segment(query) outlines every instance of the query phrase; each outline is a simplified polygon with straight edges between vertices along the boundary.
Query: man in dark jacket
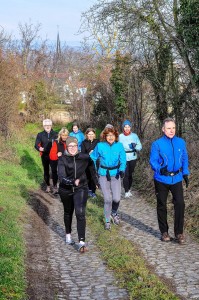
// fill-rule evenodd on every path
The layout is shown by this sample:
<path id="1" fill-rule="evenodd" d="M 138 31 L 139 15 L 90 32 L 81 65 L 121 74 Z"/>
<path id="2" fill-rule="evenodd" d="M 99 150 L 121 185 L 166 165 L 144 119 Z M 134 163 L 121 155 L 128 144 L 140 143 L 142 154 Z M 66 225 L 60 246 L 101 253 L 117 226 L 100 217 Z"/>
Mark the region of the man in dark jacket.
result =
<path id="1" fill-rule="evenodd" d="M 174 206 L 174 232 L 176 240 L 179 244 L 183 244 L 185 240 L 183 233 L 184 219 L 184 206 L 185 208 L 182 183 L 183 178 L 188 188 L 189 181 L 188 177 L 189 173 L 188 164 L 188 156 L 185 141 L 181 138 L 175 136 L 176 128 L 174 119 L 168 118 L 164 120 L 162 130 L 164 134 L 162 137 L 152 143 L 150 158 L 150 163 L 154 173 L 155 190 L 157 199 L 157 211 L 159 228 L 162 235 L 161 240 L 168 243 L 171 239 L 168 233 L 167 212 L 167 199 L 169 191 L 172 193 Z"/>
<path id="2" fill-rule="evenodd" d="M 50 159 L 49 154 L 53 143 L 56 138 L 57 140 L 57 134 L 56 132 L 52 130 L 52 121 L 49 119 L 44 119 L 43 122 L 44 131 L 38 133 L 36 138 L 35 145 L 35 149 L 40 152 L 43 167 L 44 171 L 44 180 L 47 186 L 46 191 L 46 192 L 50 192 L 50 176 L 49 172 L 50 168 L 49 169 L 50 163 Z M 57 183 L 58 178 L 57 171 L 57 165 L 55 171 L 54 169 L 52 170 L 53 180 L 54 187 Z"/>

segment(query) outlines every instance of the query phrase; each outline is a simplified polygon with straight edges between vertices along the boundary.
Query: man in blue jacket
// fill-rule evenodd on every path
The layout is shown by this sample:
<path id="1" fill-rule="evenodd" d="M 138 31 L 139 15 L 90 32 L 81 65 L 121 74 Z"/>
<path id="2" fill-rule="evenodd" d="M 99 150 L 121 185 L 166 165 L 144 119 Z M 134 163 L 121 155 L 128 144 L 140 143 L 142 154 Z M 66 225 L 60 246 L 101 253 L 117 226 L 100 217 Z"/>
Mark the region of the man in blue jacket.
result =
<path id="1" fill-rule="evenodd" d="M 188 156 L 185 141 L 181 138 L 175 136 L 176 130 L 175 121 L 170 118 L 164 119 L 162 130 L 164 134 L 162 137 L 152 143 L 150 158 L 150 164 L 154 172 L 154 177 L 155 189 L 157 200 L 157 212 L 159 228 L 162 235 L 161 240 L 168 243 L 171 239 L 168 233 L 167 212 L 167 199 L 169 191 L 172 193 L 174 206 L 174 232 L 176 241 L 180 244 L 184 244 L 185 240 L 183 233 L 184 219 L 184 210 L 185 206 L 184 201 L 182 181 L 184 179 L 187 189 L 189 182 L 188 176 L 190 173 L 188 167 Z"/>

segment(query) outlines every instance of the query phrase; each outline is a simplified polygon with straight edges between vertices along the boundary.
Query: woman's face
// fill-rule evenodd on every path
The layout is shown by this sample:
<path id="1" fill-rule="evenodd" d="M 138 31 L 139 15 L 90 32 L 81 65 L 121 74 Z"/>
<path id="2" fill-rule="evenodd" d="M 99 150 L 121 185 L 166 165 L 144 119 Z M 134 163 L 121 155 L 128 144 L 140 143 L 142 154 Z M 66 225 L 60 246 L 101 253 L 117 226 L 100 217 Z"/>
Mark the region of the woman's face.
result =
<path id="1" fill-rule="evenodd" d="M 68 134 L 64 133 L 62 134 L 61 135 L 61 140 L 65 142 L 68 136 Z"/>
<path id="2" fill-rule="evenodd" d="M 116 138 L 114 134 L 112 133 L 108 133 L 106 136 L 106 140 L 109 144 L 113 144 L 114 143 Z"/>
<path id="3" fill-rule="evenodd" d="M 132 128 L 128 125 L 125 125 L 124 128 L 124 132 L 126 133 L 130 133 L 131 129 Z"/>
<path id="4" fill-rule="evenodd" d="M 92 131 L 91 131 L 87 133 L 87 139 L 91 141 L 93 141 L 95 137 L 95 133 Z"/>
<path id="5" fill-rule="evenodd" d="M 74 125 L 76 126 L 73 126 L 73 132 L 76 133 L 78 132 L 78 126 Z"/>
<path id="6" fill-rule="evenodd" d="M 77 154 L 78 150 L 78 145 L 77 144 L 72 142 L 72 143 L 69 144 L 67 148 L 68 153 L 73 156 Z"/>

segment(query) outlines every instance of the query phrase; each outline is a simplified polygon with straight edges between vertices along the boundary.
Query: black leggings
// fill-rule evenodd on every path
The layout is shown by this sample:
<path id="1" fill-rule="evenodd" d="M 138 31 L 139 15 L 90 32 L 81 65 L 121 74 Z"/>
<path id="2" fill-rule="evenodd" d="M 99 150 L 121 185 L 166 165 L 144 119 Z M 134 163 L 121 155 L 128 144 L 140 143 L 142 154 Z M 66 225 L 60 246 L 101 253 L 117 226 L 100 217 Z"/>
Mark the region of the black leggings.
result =
<path id="1" fill-rule="evenodd" d="M 133 173 L 136 165 L 136 160 L 129 160 L 131 161 L 127 161 L 127 163 L 125 171 L 125 175 L 123 180 L 123 184 L 125 192 L 125 193 L 129 191 L 131 187 L 133 179 L 132 176 Z"/>
<path id="2" fill-rule="evenodd" d="M 88 195 L 88 187 L 86 186 L 87 187 L 82 187 L 77 189 L 74 191 L 61 188 L 59 190 L 59 194 L 64 207 L 64 221 L 66 233 L 67 234 L 71 233 L 72 229 L 71 227 L 74 209 L 75 209 L 75 211 L 77 222 L 77 229 L 79 241 L 85 241 L 85 233 L 86 223 L 85 212 Z"/>

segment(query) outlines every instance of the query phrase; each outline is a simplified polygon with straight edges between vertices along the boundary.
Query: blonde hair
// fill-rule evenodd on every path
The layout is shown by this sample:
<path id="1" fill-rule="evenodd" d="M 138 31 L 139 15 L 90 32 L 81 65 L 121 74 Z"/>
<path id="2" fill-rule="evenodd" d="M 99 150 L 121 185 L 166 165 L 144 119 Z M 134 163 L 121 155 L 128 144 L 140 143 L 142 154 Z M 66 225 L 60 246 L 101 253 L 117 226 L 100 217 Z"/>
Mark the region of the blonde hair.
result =
<path id="1" fill-rule="evenodd" d="M 59 131 L 58 136 L 58 142 L 62 141 L 61 140 L 61 135 L 64 134 L 68 136 L 69 134 L 69 132 L 67 128 L 65 127 L 64 127 Z"/>

